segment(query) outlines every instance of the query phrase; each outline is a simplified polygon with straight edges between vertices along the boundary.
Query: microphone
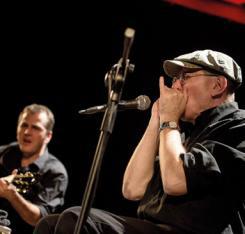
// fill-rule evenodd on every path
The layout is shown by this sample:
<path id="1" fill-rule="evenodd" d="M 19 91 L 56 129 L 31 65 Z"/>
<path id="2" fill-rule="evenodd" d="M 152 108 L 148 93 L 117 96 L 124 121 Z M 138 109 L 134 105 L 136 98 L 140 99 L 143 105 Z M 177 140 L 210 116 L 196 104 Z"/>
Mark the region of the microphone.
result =
<path id="1" fill-rule="evenodd" d="M 151 101 L 149 97 L 145 95 L 141 95 L 136 98 L 131 100 L 125 101 L 120 101 L 118 105 L 118 109 L 121 110 L 131 109 L 135 109 L 142 110 L 140 111 L 146 110 L 150 107 Z M 92 114 L 105 111 L 107 107 L 107 105 L 105 104 L 103 105 L 91 107 L 87 109 L 78 111 L 79 114 Z"/>

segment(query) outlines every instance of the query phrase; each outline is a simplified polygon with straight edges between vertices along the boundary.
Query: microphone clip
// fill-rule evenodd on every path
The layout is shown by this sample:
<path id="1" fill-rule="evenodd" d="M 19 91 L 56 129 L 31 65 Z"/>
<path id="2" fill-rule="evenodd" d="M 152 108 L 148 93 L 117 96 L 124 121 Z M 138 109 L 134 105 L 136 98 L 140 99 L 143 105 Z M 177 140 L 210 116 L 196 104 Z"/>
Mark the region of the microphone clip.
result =
<path id="1" fill-rule="evenodd" d="M 124 36 L 124 43 L 123 54 L 116 65 L 114 65 L 110 71 L 106 76 L 105 79 L 109 79 L 108 84 L 110 81 L 109 91 L 108 95 L 110 99 L 110 101 L 117 103 L 119 102 L 127 74 L 128 71 L 133 73 L 135 65 L 131 64 L 130 63 L 129 59 L 128 59 L 130 51 L 134 38 L 135 30 L 131 28 L 127 28 L 125 31 Z"/>

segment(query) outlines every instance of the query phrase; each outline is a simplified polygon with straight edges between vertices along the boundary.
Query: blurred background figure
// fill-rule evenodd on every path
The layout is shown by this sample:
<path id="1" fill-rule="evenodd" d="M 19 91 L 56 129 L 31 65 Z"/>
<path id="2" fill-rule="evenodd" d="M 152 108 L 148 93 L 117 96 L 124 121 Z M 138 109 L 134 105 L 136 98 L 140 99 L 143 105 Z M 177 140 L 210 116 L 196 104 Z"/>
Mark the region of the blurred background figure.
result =
<path id="1" fill-rule="evenodd" d="M 12 234 L 23 233 L 28 234 L 33 232 L 33 228 L 39 219 L 51 213 L 56 212 L 61 208 L 64 203 L 64 198 L 68 183 L 68 174 L 62 162 L 49 152 L 47 146 L 52 138 L 55 120 L 52 111 L 44 105 L 33 104 L 25 107 L 19 115 L 17 129 L 17 141 L 0 147 L 0 207 L 8 213 L 9 226 L 12 230 Z"/>

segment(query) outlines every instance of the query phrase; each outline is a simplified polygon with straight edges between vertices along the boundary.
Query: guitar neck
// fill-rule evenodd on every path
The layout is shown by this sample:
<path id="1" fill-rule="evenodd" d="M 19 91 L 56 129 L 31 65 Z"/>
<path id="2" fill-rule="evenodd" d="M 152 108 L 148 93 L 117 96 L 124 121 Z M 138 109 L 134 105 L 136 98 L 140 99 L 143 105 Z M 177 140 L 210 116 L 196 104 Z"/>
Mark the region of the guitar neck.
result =
<path id="1" fill-rule="evenodd" d="M 20 194 L 25 194 L 29 192 L 34 184 L 38 183 L 39 179 L 39 173 L 33 173 L 28 171 L 28 172 L 17 174 L 12 174 L 5 177 L 3 177 L 1 178 L 7 182 L 5 183 L 12 184 L 15 186 L 16 186 L 17 192 L 22 193 Z M 1 231 L 0 233 L 1 234 Z"/>
<path id="2" fill-rule="evenodd" d="M 2 179 L 3 179 L 9 183 L 11 183 L 15 180 L 20 179 L 25 179 L 25 178 L 27 179 L 34 178 L 34 174 L 30 172 L 26 172 L 25 174 L 12 174 L 5 177 L 2 177 Z"/>

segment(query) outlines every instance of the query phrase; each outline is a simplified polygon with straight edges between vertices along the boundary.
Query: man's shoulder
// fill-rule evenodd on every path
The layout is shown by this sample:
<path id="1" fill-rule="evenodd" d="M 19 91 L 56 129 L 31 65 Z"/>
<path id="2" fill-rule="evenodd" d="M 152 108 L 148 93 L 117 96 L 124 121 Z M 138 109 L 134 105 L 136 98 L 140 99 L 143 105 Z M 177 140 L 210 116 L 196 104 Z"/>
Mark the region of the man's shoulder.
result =
<path id="1" fill-rule="evenodd" d="M 245 109 L 238 109 L 234 114 L 235 118 L 238 119 L 245 121 Z"/>
<path id="2" fill-rule="evenodd" d="M 47 152 L 48 157 L 46 161 L 46 166 L 47 164 L 50 166 L 47 166 L 53 168 L 53 170 L 55 170 L 62 171 L 66 173 L 66 169 L 62 161 L 56 156 L 49 152 Z"/>
<path id="3" fill-rule="evenodd" d="M 47 157 L 50 162 L 53 162 L 62 163 L 58 157 L 48 151 L 46 152 L 48 157 Z"/>
<path id="4" fill-rule="evenodd" d="M 6 152 L 12 149 L 17 149 L 18 147 L 18 143 L 16 142 L 11 142 L 11 143 L 3 145 L 0 146 L 0 156 Z"/>

